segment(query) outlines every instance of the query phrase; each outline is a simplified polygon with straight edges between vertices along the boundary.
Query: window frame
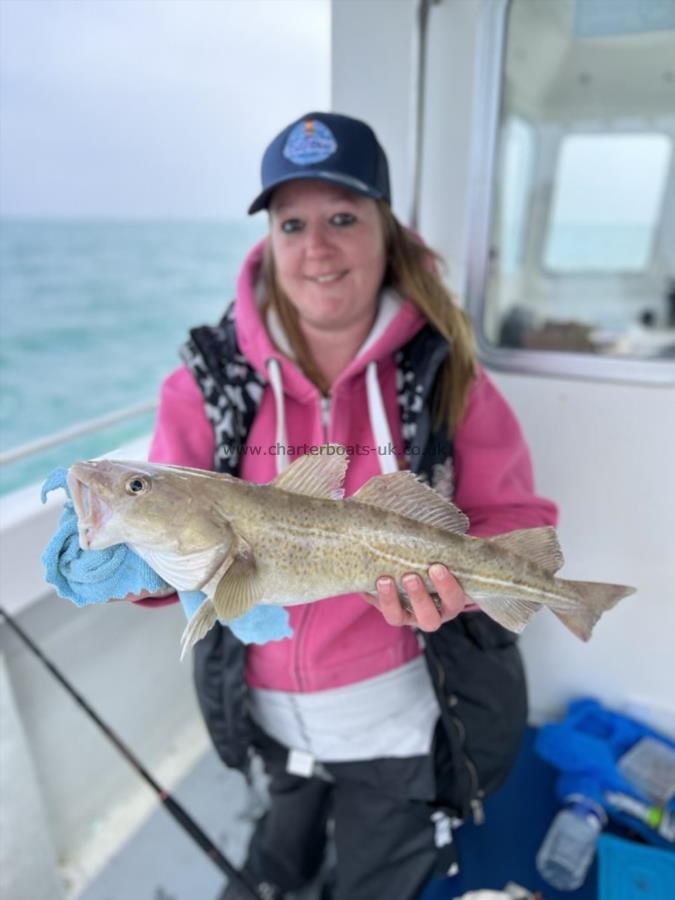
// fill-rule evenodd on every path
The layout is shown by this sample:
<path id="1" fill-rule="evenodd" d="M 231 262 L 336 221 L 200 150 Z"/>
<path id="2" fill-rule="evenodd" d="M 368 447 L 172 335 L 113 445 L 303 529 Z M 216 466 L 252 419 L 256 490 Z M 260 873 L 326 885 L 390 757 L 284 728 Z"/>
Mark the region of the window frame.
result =
<path id="1" fill-rule="evenodd" d="M 469 181 L 469 237 L 465 289 L 466 306 L 473 323 L 478 357 L 486 367 L 507 372 L 545 376 L 569 377 L 585 380 L 667 385 L 675 384 L 675 360 L 628 357 L 612 357 L 580 352 L 524 349 L 495 346 L 488 340 L 483 327 L 485 315 L 492 223 L 495 199 L 495 178 L 498 167 L 497 157 L 506 45 L 507 22 L 512 0 L 494 0 L 483 7 L 479 25 L 478 56 L 482 63 L 479 67 L 475 85 L 474 104 L 475 113 L 471 137 L 472 169 Z M 577 272 L 572 277 L 590 277 Z M 560 277 L 571 277 L 561 272 Z"/>

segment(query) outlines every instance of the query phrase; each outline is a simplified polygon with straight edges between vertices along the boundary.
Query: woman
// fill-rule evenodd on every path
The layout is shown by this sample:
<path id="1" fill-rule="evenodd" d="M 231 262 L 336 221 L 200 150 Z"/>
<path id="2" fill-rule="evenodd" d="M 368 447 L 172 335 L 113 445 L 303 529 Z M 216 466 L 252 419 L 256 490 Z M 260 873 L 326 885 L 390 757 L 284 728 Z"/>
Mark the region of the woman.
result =
<path id="1" fill-rule="evenodd" d="M 534 495 L 528 450 L 511 411 L 474 359 L 468 326 L 440 281 L 432 252 L 398 223 L 391 212 L 387 158 L 367 124 L 337 114 L 311 113 L 290 125 L 269 145 L 262 163 L 262 190 L 249 211 L 268 210 L 270 235 L 245 258 L 234 303 L 218 327 L 194 329 L 183 353 L 186 364 L 164 382 L 151 460 L 228 472 L 255 482 L 268 482 L 306 448 L 335 441 L 351 452 L 345 487 L 347 497 L 374 475 L 408 466 L 467 512 L 474 536 L 555 523 L 555 507 Z M 399 586 L 383 571 L 374 597 L 354 595 L 288 608 L 293 638 L 244 647 L 227 628 L 216 627 L 195 647 L 195 677 L 200 702 L 215 746 L 226 764 L 246 769 L 253 750 L 262 756 L 271 778 L 271 808 L 254 833 L 246 868 L 269 897 L 279 897 L 311 880 L 322 862 L 328 818 L 333 820 L 338 869 L 334 896 L 340 900 L 413 900 L 434 871 L 449 872 L 455 862 L 448 817 L 480 819 L 482 796 L 503 780 L 515 755 L 526 716 L 524 677 L 514 637 L 479 612 L 468 608 L 461 587 L 443 565 L 433 565 L 429 573 L 437 604 L 416 575 L 405 576 Z M 399 587 L 409 595 L 413 612 L 405 612 L 399 600 Z"/>

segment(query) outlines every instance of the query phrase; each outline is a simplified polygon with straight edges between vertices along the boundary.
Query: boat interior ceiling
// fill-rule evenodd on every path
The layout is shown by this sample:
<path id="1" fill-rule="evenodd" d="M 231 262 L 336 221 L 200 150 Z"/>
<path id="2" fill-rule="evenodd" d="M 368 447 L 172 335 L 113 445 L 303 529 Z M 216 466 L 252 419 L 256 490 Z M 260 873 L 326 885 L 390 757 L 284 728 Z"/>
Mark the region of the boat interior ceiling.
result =
<path id="1" fill-rule="evenodd" d="M 533 2 L 529 0 L 514 0 L 508 21 L 509 41 L 513 37 L 505 68 L 506 82 L 512 107 L 521 114 L 542 121 L 574 122 L 581 123 L 594 118 L 598 124 L 617 118 L 632 117 L 646 124 L 672 109 L 675 68 L 674 40 L 672 31 L 658 30 L 624 34 L 598 25 L 594 33 L 575 24 L 576 3 L 572 0 L 553 2 Z"/>

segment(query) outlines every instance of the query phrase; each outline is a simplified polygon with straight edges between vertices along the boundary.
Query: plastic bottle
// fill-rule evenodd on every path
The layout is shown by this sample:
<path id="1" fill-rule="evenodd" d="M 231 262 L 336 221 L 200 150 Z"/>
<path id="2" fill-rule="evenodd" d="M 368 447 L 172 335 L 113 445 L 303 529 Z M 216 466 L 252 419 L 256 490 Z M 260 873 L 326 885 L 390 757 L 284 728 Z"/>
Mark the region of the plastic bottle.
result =
<path id="1" fill-rule="evenodd" d="M 554 887 L 563 891 L 574 891 L 582 885 L 594 857 L 598 836 L 607 820 L 604 809 L 597 803 L 581 795 L 572 795 L 566 798 L 565 805 L 556 815 L 543 841 L 536 858 L 536 866 L 541 876 Z"/>

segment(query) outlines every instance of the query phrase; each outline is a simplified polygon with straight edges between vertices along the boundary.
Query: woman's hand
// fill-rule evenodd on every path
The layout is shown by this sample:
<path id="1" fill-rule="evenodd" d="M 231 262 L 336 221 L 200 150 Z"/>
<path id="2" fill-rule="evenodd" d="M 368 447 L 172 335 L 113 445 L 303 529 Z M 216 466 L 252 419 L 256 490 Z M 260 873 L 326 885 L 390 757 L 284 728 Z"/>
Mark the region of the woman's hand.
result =
<path id="1" fill-rule="evenodd" d="M 377 595 L 365 594 L 366 599 L 380 610 L 386 621 L 392 626 L 413 625 L 427 632 L 437 630 L 442 624 L 455 618 L 469 602 L 462 588 L 444 565 L 434 564 L 429 568 L 429 578 L 440 601 L 440 611 L 437 607 L 431 595 L 426 589 L 423 580 L 417 575 L 412 573 L 402 576 L 401 583 L 413 607 L 413 612 L 407 611 L 401 603 L 395 581 L 389 576 L 381 576 L 377 582 Z"/>

